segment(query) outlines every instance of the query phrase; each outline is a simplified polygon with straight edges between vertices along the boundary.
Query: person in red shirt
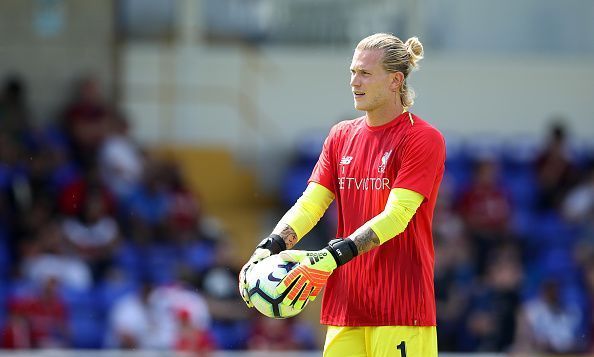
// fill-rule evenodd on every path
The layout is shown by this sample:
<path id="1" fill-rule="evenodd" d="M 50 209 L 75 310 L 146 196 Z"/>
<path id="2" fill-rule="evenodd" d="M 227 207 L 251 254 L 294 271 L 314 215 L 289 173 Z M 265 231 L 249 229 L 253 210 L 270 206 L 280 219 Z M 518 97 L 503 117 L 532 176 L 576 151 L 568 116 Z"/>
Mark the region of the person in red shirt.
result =
<path id="1" fill-rule="evenodd" d="M 462 192 L 460 200 L 460 211 L 465 220 L 469 230 L 473 233 L 484 235 L 501 235 L 505 233 L 508 227 L 511 216 L 511 203 L 504 189 L 497 181 L 497 166 L 496 162 L 488 159 L 484 159 L 476 162 L 472 181 L 469 186 Z"/>
<path id="2" fill-rule="evenodd" d="M 176 314 L 178 325 L 178 333 L 174 347 L 175 351 L 185 353 L 189 356 L 197 357 L 202 356 L 204 357 L 212 355 L 212 351 L 216 348 L 214 338 L 209 331 L 194 326 L 191 320 L 191 315 L 189 311 L 181 308 Z"/>
<path id="3" fill-rule="evenodd" d="M 497 182 L 498 172 L 497 163 L 490 159 L 483 159 L 475 163 L 474 173 L 470 184 L 461 194 L 459 205 L 459 211 L 465 222 L 473 247 L 473 255 L 477 272 L 480 276 L 484 275 L 489 267 L 489 256 L 496 248 L 510 239 L 509 227 L 512 214 L 512 205 L 503 187 Z"/>
<path id="4" fill-rule="evenodd" d="M 40 288 L 39 294 L 23 297 L 16 297 L 9 303 L 11 320 L 5 332 L 7 336 L 3 336 L 3 348 L 60 348 L 69 346 L 69 333 L 67 325 L 68 313 L 66 305 L 58 293 L 58 280 L 50 277 Z"/>
<path id="5" fill-rule="evenodd" d="M 436 315 L 434 288 L 434 254 L 432 232 L 433 211 L 444 170 L 445 144 L 442 134 L 434 127 L 409 111 L 413 103 L 413 93 L 408 87 L 407 78 L 423 55 L 423 46 L 416 37 L 403 41 L 391 34 L 380 33 L 364 38 L 356 47 L 350 68 L 355 108 L 366 113 L 361 117 L 336 124 L 330 131 L 304 193 L 278 223 L 270 236 L 262 241 L 241 271 L 239 278 L 239 290 L 247 305 L 252 306 L 246 290 L 245 276 L 255 264 L 271 254 L 280 253 L 283 259 L 300 263 L 278 284 L 277 292 L 286 294 L 283 303 L 292 304 L 299 308 L 315 298 L 325 286 L 320 323 L 328 325 L 323 356 L 357 356 L 382 355 L 437 357 Z M 319 251 L 288 250 L 315 225 L 332 200 L 336 200 L 338 212 L 337 238 Z"/>

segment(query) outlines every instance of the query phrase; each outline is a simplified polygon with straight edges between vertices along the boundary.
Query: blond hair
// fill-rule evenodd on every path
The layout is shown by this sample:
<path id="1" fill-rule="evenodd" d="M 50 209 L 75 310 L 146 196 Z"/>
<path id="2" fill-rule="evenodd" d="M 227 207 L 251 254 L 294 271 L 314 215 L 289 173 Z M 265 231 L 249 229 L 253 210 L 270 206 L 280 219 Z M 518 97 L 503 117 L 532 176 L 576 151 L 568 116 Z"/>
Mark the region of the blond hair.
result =
<path id="1" fill-rule="evenodd" d="M 404 80 L 400 87 L 399 94 L 402 104 L 406 109 L 412 106 L 414 102 L 415 93 L 407 84 L 408 75 L 414 70 L 418 68 L 418 63 L 423 57 L 423 46 L 417 37 L 411 37 L 405 43 L 393 34 L 385 33 L 377 33 L 367 37 L 360 41 L 356 48 L 360 50 L 373 50 L 375 49 L 383 51 L 383 57 L 382 62 L 385 70 L 392 73 L 397 72 L 401 72 L 404 76 Z"/>

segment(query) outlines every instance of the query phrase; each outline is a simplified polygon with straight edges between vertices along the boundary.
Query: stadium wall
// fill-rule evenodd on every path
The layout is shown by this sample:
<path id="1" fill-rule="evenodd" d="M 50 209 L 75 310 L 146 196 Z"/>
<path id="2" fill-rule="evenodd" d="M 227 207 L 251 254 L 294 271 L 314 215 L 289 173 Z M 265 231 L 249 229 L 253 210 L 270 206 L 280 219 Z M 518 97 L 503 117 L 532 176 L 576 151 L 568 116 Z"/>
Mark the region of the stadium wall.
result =
<path id="1" fill-rule="evenodd" d="M 269 47 L 174 45 L 129 44 L 123 47 L 121 55 L 121 81 L 122 102 L 133 122 L 134 134 L 143 143 L 153 145 L 172 143 L 203 147 L 217 146 L 230 149 L 241 163 L 263 173 L 259 180 L 263 186 L 274 190 L 286 165 L 286 158 L 302 140 L 304 134 L 315 134 L 317 146 L 333 123 L 360 115 L 353 109 L 349 83 L 349 67 L 352 54 L 351 49 Z M 526 57 L 522 58 L 499 57 L 463 58 L 441 56 L 428 52 L 419 72 L 413 73 L 411 83 L 419 94 L 413 111 L 432 122 L 446 134 L 504 136 L 524 135 L 542 138 L 553 116 L 563 116 L 572 133 L 584 140 L 594 137 L 594 108 L 591 99 L 594 89 L 594 62 L 582 59 Z"/>
<path id="2" fill-rule="evenodd" d="M 263 140 L 284 145 L 293 145 L 304 132 L 320 129 L 326 131 L 334 122 L 359 115 L 352 108 L 348 69 L 352 54 L 351 50 L 329 50 L 306 48 L 267 48 L 261 50 L 243 47 L 186 47 L 142 45 L 128 45 L 123 49 L 122 62 L 124 103 L 138 124 L 135 131 L 144 142 L 181 142 L 202 145 L 224 144 L 234 148 L 244 149 L 247 144 Z M 411 83 L 419 94 L 413 111 L 433 122 L 444 131 L 467 135 L 482 133 L 508 135 L 523 134 L 542 135 L 552 117 L 560 115 L 565 117 L 571 130 L 580 137 L 587 138 L 594 136 L 594 107 L 590 101 L 594 90 L 594 62 L 586 59 L 524 57 L 466 58 L 445 57 L 427 53 L 421 71 L 412 74 Z"/>
<path id="3" fill-rule="evenodd" d="M 92 74 L 99 78 L 108 97 L 114 96 L 115 59 L 114 42 L 114 1 L 83 1 L 73 0 L 51 1 L 19 0 L 2 0 L 0 15 L 0 79 L 15 73 L 22 77 L 27 85 L 33 118 L 43 122 L 52 118 L 64 103 L 71 92 L 73 80 L 84 74 Z"/>

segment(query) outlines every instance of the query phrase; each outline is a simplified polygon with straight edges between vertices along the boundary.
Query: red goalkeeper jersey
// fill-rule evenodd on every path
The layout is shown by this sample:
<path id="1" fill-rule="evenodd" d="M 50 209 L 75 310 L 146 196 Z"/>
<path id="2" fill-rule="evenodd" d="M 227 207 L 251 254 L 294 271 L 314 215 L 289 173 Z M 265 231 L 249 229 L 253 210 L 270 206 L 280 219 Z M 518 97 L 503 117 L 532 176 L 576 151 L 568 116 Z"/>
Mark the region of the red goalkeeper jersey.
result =
<path id="1" fill-rule="evenodd" d="M 434 292 L 434 252 L 432 236 L 432 218 L 440 183 L 444 172 L 445 144 L 443 137 L 439 131 L 415 115 L 405 112 L 387 124 L 377 127 L 368 126 L 364 117 L 339 123 L 333 127 L 325 141 L 322 152 L 309 180 L 323 185 L 335 194 L 338 211 L 337 237 L 347 237 L 362 225 L 383 211 L 392 188 L 405 188 L 422 194 L 425 198 L 403 233 L 335 270 L 328 280 L 323 297 L 321 324 L 341 326 L 431 326 L 436 325 L 436 312 Z"/>

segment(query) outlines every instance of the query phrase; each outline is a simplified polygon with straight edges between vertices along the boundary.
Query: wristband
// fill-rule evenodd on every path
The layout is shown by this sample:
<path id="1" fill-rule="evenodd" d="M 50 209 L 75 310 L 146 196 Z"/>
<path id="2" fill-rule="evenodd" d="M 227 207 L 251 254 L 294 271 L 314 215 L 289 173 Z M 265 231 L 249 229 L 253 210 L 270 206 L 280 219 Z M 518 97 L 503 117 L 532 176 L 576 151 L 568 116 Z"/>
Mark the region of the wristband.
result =
<path id="1" fill-rule="evenodd" d="M 260 244 L 256 247 L 259 248 L 268 249 L 271 253 L 272 255 L 277 254 L 287 249 L 285 241 L 280 236 L 275 234 L 271 234 L 271 235 L 260 242 Z"/>
<path id="2" fill-rule="evenodd" d="M 338 266 L 344 265 L 358 255 L 358 250 L 354 242 L 348 238 L 343 239 L 335 239 L 330 241 L 328 246 L 326 247 L 330 252 L 334 258 Z"/>

